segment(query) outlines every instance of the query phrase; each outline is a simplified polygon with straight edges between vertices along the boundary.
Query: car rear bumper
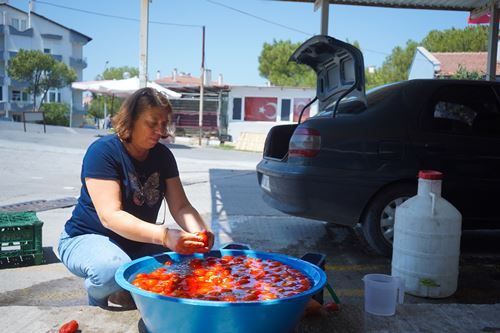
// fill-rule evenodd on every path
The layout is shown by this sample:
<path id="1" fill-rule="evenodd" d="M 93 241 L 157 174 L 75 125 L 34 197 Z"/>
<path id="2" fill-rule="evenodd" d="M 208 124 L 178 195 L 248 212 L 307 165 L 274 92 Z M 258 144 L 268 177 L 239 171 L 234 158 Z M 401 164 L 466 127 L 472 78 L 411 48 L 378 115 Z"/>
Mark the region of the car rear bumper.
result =
<path id="1" fill-rule="evenodd" d="M 376 190 L 377 186 L 366 186 L 367 181 L 359 181 L 359 171 L 325 169 L 293 165 L 291 166 L 284 162 L 269 160 L 262 160 L 257 166 L 258 181 L 263 193 L 264 201 L 272 207 L 290 215 L 326 221 L 348 226 L 353 226 L 358 222 L 363 209 Z M 357 187 L 357 191 L 352 191 L 353 186 Z M 335 183 L 332 179 L 336 179 Z"/>

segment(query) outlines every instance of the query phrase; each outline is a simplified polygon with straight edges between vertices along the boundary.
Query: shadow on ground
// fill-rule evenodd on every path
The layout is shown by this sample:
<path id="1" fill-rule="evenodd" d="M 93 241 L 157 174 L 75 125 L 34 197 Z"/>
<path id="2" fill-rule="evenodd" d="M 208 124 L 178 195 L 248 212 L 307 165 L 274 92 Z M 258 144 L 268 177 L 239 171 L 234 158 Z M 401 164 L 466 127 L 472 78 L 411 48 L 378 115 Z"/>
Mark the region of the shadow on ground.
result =
<path id="1" fill-rule="evenodd" d="M 27 288 L 0 293 L 0 306 L 10 306 L 14 305 L 23 306 L 54 306 L 59 307 L 81 305 L 87 305 L 87 295 L 83 286 L 83 281 L 80 277 L 67 277 L 37 284 L 34 285 Z"/>
<path id="2" fill-rule="evenodd" d="M 363 275 L 371 273 L 391 274 L 391 260 L 365 251 L 351 229 L 332 224 L 289 216 L 278 211 L 267 205 L 262 198 L 255 170 L 210 169 L 210 179 L 212 210 L 212 227 L 220 243 L 231 241 L 248 244 L 255 250 L 283 253 L 292 256 L 299 257 L 308 252 L 318 252 L 326 255 L 328 281 L 337 291 L 342 301 L 348 303 L 363 303 Z M 444 299 L 427 299 L 408 295 L 406 302 L 411 303 L 467 303 L 476 304 L 499 303 L 500 296 L 500 231 L 465 231 L 462 236 L 459 279 L 457 292 L 451 297 Z"/>

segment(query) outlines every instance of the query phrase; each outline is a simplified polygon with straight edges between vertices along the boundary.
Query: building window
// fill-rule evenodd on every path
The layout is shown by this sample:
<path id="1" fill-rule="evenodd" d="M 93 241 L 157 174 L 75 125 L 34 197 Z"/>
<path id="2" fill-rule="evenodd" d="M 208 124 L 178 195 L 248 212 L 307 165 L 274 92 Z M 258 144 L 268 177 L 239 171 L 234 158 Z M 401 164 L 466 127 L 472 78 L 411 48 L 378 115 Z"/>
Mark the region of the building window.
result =
<path id="1" fill-rule="evenodd" d="M 44 48 L 44 50 L 43 50 L 45 54 L 51 54 L 51 49 L 49 48 Z"/>
<path id="2" fill-rule="evenodd" d="M 281 118 L 279 118 L 283 121 L 289 121 L 290 119 L 291 101 L 290 99 L 282 99 L 281 104 Z"/>
<path id="3" fill-rule="evenodd" d="M 48 103 L 60 103 L 61 101 L 61 93 L 56 89 L 50 89 L 47 94 L 46 101 Z"/>
<path id="4" fill-rule="evenodd" d="M 4 87 L 0 86 L 0 101 L 3 101 L 3 88 Z"/>
<path id="5" fill-rule="evenodd" d="M 27 23 L 26 19 L 12 18 L 11 21 L 11 25 L 16 29 L 19 31 L 25 31 L 27 28 Z"/>
<path id="6" fill-rule="evenodd" d="M 11 25 L 18 30 L 19 30 L 19 19 L 17 18 L 12 18 L 11 21 Z"/>
<path id="7" fill-rule="evenodd" d="M 24 91 L 16 90 L 12 90 L 12 96 L 11 101 L 16 102 L 27 102 L 28 100 L 28 93 Z"/>
<path id="8" fill-rule="evenodd" d="M 233 106 L 232 119 L 235 120 L 241 120 L 242 118 L 242 99 L 240 98 L 233 98 Z"/>

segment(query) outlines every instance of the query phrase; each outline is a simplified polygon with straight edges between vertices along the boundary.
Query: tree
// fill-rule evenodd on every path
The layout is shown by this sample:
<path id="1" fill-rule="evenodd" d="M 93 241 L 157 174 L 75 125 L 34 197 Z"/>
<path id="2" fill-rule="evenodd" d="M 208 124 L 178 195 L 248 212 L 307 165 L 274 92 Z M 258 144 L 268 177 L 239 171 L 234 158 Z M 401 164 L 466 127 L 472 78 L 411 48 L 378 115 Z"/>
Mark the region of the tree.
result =
<path id="1" fill-rule="evenodd" d="M 273 40 L 273 44 L 264 43 L 263 48 L 259 57 L 259 74 L 263 77 L 270 81 L 271 85 L 290 86 L 315 87 L 316 83 L 316 76 L 313 70 L 305 65 L 301 65 L 288 61 L 292 53 L 303 43 L 293 43 L 289 40 L 285 41 L 280 40 L 280 41 Z"/>
<path id="2" fill-rule="evenodd" d="M 56 60 L 50 55 L 37 50 L 26 50 L 22 49 L 9 61 L 8 68 L 8 73 L 11 78 L 18 81 L 28 83 L 27 92 L 33 95 L 33 109 L 36 110 L 43 104 L 43 99 L 46 95 L 49 89 L 54 88 L 61 88 L 76 80 L 76 73 L 64 63 Z M 37 109 L 36 97 L 42 95 L 41 102 Z"/>
<path id="3" fill-rule="evenodd" d="M 433 30 L 422 40 L 421 45 L 431 52 L 482 52 L 487 51 L 488 35 L 487 26 L 469 26 L 462 30 L 458 29 L 450 29 L 442 31 Z"/>
<path id="4" fill-rule="evenodd" d="M 433 30 L 419 43 L 409 40 L 405 48 L 395 47 L 383 63 L 382 66 L 373 73 L 366 72 L 366 87 L 368 89 L 385 84 L 405 80 L 408 78 L 409 71 L 417 46 L 422 46 L 431 52 L 478 52 L 487 50 L 487 38 L 488 32 L 486 27 L 482 26 L 471 26 L 463 29 L 450 29 L 442 31 Z M 466 77 L 474 78 L 473 74 Z M 462 78 L 465 78 L 461 72 Z"/>
<path id="5" fill-rule="evenodd" d="M 122 98 L 102 96 L 93 93 L 91 102 L 88 109 L 88 114 L 96 118 L 104 119 L 104 105 L 106 105 L 106 109 L 109 114 L 113 115 L 117 113 L 122 102 Z M 124 78 L 124 74 L 127 73 L 132 77 L 140 75 L 138 68 L 126 66 L 121 67 L 114 67 L 108 68 L 101 74 L 96 77 L 97 80 L 112 80 L 114 79 L 119 80 Z"/>
<path id="6" fill-rule="evenodd" d="M 368 89 L 388 83 L 406 80 L 408 76 L 408 72 L 418 44 L 414 41 L 408 40 L 405 48 L 395 47 L 392 51 L 391 55 L 388 56 L 379 69 L 376 69 L 374 73 L 365 72 L 366 82 L 366 88 Z"/>
<path id="7" fill-rule="evenodd" d="M 130 77 L 139 76 L 139 72 L 138 68 L 126 66 L 121 66 L 123 67 L 113 67 L 105 69 L 105 71 L 96 78 L 99 80 L 112 80 L 114 79 L 119 80 L 124 78 L 124 73 L 129 73 Z"/>

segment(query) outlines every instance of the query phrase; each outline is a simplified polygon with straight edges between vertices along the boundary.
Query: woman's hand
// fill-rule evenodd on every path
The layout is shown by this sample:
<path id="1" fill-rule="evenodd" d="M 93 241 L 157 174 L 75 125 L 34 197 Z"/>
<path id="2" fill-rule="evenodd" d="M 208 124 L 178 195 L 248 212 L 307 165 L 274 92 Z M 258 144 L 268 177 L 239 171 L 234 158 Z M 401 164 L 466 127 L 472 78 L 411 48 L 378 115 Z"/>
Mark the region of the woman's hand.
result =
<path id="1" fill-rule="evenodd" d="M 166 238 L 164 242 L 164 246 L 166 246 L 172 250 L 180 254 L 184 254 L 189 255 L 198 252 L 208 252 L 208 250 L 204 251 L 199 249 L 204 249 L 206 248 L 204 243 L 202 237 L 193 233 L 189 233 L 181 230 L 173 229 L 168 229 L 166 232 Z"/>
<path id="2" fill-rule="evenodd" d="M 199 232 L 195 232 L 194 234 L 199 237 L 198 239 L 204 243 L 203 247 L 196 252 L 206 252 L 210 251 L 213 246 L 214 242 L 214 235 L 211 231 L 207 230 L 203 230 Z"/>

